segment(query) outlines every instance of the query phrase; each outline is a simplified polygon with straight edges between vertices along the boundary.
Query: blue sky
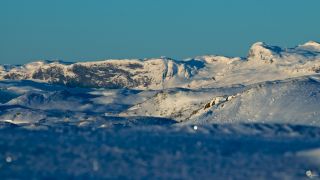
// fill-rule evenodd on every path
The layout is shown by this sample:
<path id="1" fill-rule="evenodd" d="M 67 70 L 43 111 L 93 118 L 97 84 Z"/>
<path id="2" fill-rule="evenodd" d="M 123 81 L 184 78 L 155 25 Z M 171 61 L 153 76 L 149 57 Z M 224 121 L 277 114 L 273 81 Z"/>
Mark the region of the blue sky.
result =
<path id="1" fill-rule="evenodd" d="M 67 61 L 101 60 L 111 58 L 143 58 L 165 56 L 176 58 L 184 58 L 207 54 L 215 54 L 231 56 L 246 56 L 250 45 L 257 41 L 262 41 L 279 46 L 291 47 L 310 40 L 320 41 L 320 0 L 270 0 L 266 1 L 258 0 L 0 0 L 0 63 L 18 64 L 41 59 L 59 59 Z"/>

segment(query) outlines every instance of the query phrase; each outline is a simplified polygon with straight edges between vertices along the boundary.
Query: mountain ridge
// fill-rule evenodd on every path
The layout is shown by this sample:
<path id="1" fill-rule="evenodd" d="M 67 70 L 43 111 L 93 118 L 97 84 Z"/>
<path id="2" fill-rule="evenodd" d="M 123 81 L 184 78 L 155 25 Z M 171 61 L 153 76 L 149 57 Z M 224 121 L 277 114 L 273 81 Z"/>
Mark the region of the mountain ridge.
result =
<path id="1" fill-rule="evenodd" d="M 219 56 L 212 55 L 202 56 L 181 60 L 177 60 L 165 57 L 146 59 L 113 59 L 101 61 L 79 62 L 71 63 L 60 61 L 37 61 L 22 65 L 0 65 L 0 79 L 5 80 L 33 80 L 45 82 L 53 84 L 59 84 L 71 87 L 106 88 L 161 89 L 178 87 L 187 88 L 197 88 L 238 84 L 247 84 L 261 82 L 269 78 L 273 80 L 314 74 L 320 72 L 320 51 L 318 52 L 320 44 L 314 41 L 310 41 L 294 48 L 283 48 L 276 46 L 272 46 L 262 42 L 258 42 L 252 45 L 249 51 L 247 58 Z M 248 81 L 247 78 L 255 74 L 258 74 L 269 77 L 256 78 Z M 278 75 L 271 78 L 274 74 Z M 249 74 L 254 71 L 257 72 Z"/>

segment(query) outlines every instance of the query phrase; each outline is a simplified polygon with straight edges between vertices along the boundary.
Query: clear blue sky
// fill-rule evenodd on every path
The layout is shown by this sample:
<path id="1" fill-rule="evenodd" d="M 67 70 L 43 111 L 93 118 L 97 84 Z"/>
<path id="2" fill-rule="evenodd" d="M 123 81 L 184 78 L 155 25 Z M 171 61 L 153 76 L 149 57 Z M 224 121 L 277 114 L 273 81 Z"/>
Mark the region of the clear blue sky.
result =
<path id="1" fill-rule="evenodd" d="M 320 41 L 320 0 L 315 0 L 0 0 L 0 63 L 18 64 L 41 59 L 59 59 L 67 61 L 101 60 L 111 58 L 138 58 L 166 56 L 177 58 L 184 58 L 207 54 L 218 54 L 232 56 L 246 56 L 251 43 L 258 41 L 263 41 L 271 44 L 291 47 L 309 40 Z"/>

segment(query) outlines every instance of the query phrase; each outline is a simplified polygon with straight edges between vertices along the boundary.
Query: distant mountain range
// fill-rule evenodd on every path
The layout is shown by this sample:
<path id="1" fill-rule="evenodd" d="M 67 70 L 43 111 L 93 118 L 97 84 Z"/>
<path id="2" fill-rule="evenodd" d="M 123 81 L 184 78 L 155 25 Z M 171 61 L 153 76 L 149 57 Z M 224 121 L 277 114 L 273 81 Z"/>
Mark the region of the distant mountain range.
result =
<path id="1" fill-rule="evenodd" d="M 38 61 L 23 65 L 4 65 L 0 66 L 0 79 L 13 80 L 33 80 L 55 84 L 65 85 L 71 87 L 108 88 L 158 89 L 162 89 L 178 87 L 194 89 L 208 87 L 220 87 L 237 84 L 250 84 L 272 80 L 279 80 L 294 77 L 316 74 L 320 72 L 320 44 L 316 42 L 311 41 L 293 48 L 283 48 L 275 46 L 271 46 L 261 42 L 256 43 L 252 45 L 246 58 L 234 58 L 219 56 L 201 56 L 189 59 L 181 60 L 176 60 L 164 57 L 144 60 L 134 59 L 110 60 L 91 62 L 67 63 L 60 61 Z"/>

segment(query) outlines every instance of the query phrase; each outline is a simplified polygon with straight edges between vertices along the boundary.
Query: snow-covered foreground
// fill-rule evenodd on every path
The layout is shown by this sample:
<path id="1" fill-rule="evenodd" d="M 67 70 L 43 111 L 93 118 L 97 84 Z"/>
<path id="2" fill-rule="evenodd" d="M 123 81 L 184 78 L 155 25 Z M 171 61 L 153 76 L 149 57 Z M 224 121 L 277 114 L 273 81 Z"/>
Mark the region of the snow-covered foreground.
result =
<path id="1" fill-rule="evenodd" d="M 318 75 L 313 75 L 284 80 L 264 82 L 245 86 L 235 86 L 219 88 L 185 89 L 181 88 L 177 88 L 162 90 L 141 90 L 119 89 L 100 89 L 70 88 L 63 86 L 40 83 L 29 81 L 0 81 L 0 93 L 2 104 L 0 104 L 0 121 L 5 122 L 10 122 L 15 124 L 28 123 L 37 123 L 44 120 L 52 122 L 67 122 L 82 123 L 94 121 L 105 121 L 107 125 L 115 117 L 126 119 L 145 117 L 152 118 L 164 118 L 183 123 L 188 124 L 227 123 L 285 123 L 307 125 L 320 126 L 319 112 L 320 106 L 320 83 Z"/>
<path id="2" fill-rule="evenodd" d="M 0 177 L 22 179 L 28 177 L 37 179 L 49 179 L 53 177 L 72 178 L 149 179 L 153 178 L 166 179 L 268 179 L 272 178 L 285 179 L 317 178 L 320 168 L 320 43 L 309 42 L 294 48 L 286 49 L 261 43 L 252 45 L 247 58 L 231 58 L 219 56 L 203 56 L 180 61 L 167 58 L 139 60 L 110 60 L 98 62 L 70 63 L 41 61 L 19 66 L 5 65 L 0 67 Z"/>
<path id="3" fill-rule="evenodd" d="M 100 178 L 123 179 L 150 179 L 154 178 L 165 179 L 266 179 L 274 178 L 281 179 L 296 179 L 307 178 L 306 172 L 310 171 L 314 174 L 320 172 L 319 151 L 316 149 L 320 147 L 320 128 L 314 127 L 286 125 L 244 124 L 197 126 L 183 126 L 167 125 L 163 126 L 153 125 L 143 125 L 126 127 L 120 126 L 115 126 L 111 128 L 100 128 L 92 124 L 79 128 L 67 123 L 51 126 L 42 127 L 41 130 L 30 130 L 2 122 L 0 132 L 0 163 L 1 167 L 0 176 L 4 178 L 14 178 L 18 179 L 29 178 L 49 179 L 53 177 L 92 179 Z"/>

